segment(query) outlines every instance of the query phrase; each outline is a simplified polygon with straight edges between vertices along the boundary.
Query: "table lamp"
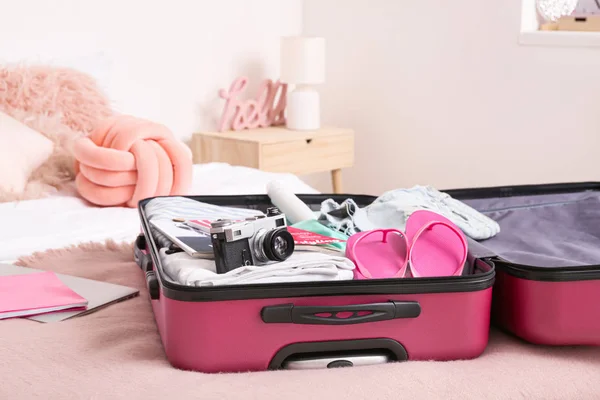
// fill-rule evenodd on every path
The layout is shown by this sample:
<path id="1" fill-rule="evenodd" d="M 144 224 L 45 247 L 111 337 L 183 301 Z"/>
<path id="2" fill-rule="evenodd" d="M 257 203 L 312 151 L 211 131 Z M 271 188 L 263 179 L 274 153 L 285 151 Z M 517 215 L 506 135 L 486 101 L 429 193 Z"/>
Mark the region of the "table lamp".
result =
<path id="1" fill-rule="evenodd" d="M 312 85 L 320 84 L 325 81 L 325 38 L 315 37 L 294 36 L 281 38 L 281 81 L 289 85 L 295 85 L 294 89 L 287 94 L 286 119 L 286 125 L 289 130 L 315 130 L 320 128 L 320 103 L 319 94 Z"/>

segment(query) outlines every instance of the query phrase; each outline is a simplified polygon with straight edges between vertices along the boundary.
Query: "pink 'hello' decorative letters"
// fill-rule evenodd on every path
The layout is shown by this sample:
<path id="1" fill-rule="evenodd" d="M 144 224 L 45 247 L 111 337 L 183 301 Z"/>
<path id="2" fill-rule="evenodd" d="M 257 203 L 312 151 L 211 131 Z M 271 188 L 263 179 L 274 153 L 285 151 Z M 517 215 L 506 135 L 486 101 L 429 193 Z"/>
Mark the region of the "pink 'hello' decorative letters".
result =
<path id="1" fill-rule="evenodd" d="M 222 88 L 219 92 L 220 97 L 226 100 L 218 131 L 250 129 L 285 124 L 285 113 L 287 85 L 278 81 L 274 82 L 269 79 L 265 80 L 260 86 L 256 98 L 243 101 L 238 98 L 240 94 L 246 87 L 249 79 L 245 77 L 240 77 L 233 81 L 228 91 Z M 279 91 L 279 97 L 276 105 L 274 102 Z"/>

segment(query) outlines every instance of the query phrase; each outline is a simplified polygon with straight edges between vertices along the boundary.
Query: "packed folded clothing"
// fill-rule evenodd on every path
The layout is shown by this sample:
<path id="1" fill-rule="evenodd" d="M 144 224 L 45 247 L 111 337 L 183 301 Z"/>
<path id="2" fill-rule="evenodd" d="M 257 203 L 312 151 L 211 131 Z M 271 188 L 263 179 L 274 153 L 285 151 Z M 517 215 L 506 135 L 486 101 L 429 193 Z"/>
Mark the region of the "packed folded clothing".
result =
<path id="1" fill-rule="evenodd" d="M 490 238 L 500 231 L 496 222 L 467 205 L 431 187 L 423 186 L 389 191 L 367 204 L 362 199 L 360 208 L 352 197 L 339 203 L 330 197 L 322 201 L 319 209 L 312 209 L 280 182 L 272 182 L 268 187 L 267 193 L 273 206 L 260 209 L 220 206 L 180 196 L 153 198 L 145 206 L 145 214 L 153 229 L 154 239 L 158 243 L 160 260 L 167 277 L 177 284 L 192 286 L 208 286 L 268 283 L 449 276 L 456 276 L 468 273 L 467 262 L 470 240 Z"/>
<path id="2" fill-rule="evenodd" d="M 345 257 L 328 255 L 316 252 L 296 252 L 285 261 L 262 266 L 249 265 L 233 269 L 225 273 L 218 274 L 214 260 L 194 258 L 184 252 L 170 252 L 166 249 L 160 249 L 161 262 L 166 273 L 173 281 L 181 285 L 198 286 L 209 286 L 243 284 L 319 281 L 344 280 L 349 280 L 353 279 L 354 264 Z"/>
<path id="3" fill-rule="evenodd" d="M 430 186 L 415 186 L 412 188 L 391 190 L 378 197 L 373 203 L 363 209 L 357 208 L 354 218 L 354 222 L 362 231 L 377 228 L 391 228 L 404 229 L 408 219 L 413 213 L 419 210 L 426 210 L 438 213 L 451 221 L 456 225 L 468 236 L 476 240 L 488 239 L 500 233 L 500 227 L 497 222 L 461 201 L 455 199 L 446 193 L 441 192 Z"/>
<path id="4" fill-rule="evenodd" d="M 448 219 L 457 226 L 469 237 L 475 240 L 482 240 L 492 238 L 500 232 L 500 227 L 497 222 L 470 206 L 430 186 L 423 186 L 417 185 L 411 188 L 401 188 L 388 191 L 377 198 L 370 204 L 365 207 L 360 208 L 351 197 L 339 204 L 332 199 L 326 199 L 321 204 L 320 211 L 313 211 L 280 182 L 271 182 L 268 187 L 268 194 L 275 205 L 287 215 L 291 223 L 295 224 L 303 221 L 314 220 L 320 221 L 324 226 L 348 236 L 361 232 L 377 229 L 391 228 L 404 230 L 408 219 L 415 211 L 424 210 L 434 212 Z"/>
<path id="5" fill-rule="evenodd" d="M 386 192 L 369 205 L 363 208 L 358 207 L 353 199 L 348 199 L 339 204 L 331 199 L 325 200 L 322 204 L 319 219 L 327 222 L 330 227 L 334 229 L 350 235 L 363 231 L 385 228 L 405 229 L 408 218 L 417 210 L 426 210 L 435 212 L 449 219 L 455 224 L 469 237 L 476 240 L 483 240 L 493 237 L 499 233 L 500 227 L 497 222 L 464 203 L 429 186 L 416 186 L 409 189 L 397 189 Z"/>

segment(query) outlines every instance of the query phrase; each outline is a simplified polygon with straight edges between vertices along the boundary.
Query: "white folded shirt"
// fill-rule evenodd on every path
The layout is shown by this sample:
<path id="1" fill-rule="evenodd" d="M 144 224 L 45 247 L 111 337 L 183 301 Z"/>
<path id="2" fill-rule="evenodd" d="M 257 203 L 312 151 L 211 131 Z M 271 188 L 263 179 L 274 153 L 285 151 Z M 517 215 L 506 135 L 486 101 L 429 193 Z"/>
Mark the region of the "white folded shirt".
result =
<path id="1" fill-rule="evenodd" d="M 240 267 L 223 274 L 217 274 L 214 260 L 193 258 L 184 252 L 179 252 L 170 254 L 166 253 L 167 249 L 163 248 L 159 252 L 165 273 L 175 282 L 183 285 L 194 286 L 210 286 L 242 284 L 321 281 L 352 280 L 355 266 L 352 261 L 344 257 L 336 256 L 315 252 L 295 252 L 287 261 L 264 265 Z"/>

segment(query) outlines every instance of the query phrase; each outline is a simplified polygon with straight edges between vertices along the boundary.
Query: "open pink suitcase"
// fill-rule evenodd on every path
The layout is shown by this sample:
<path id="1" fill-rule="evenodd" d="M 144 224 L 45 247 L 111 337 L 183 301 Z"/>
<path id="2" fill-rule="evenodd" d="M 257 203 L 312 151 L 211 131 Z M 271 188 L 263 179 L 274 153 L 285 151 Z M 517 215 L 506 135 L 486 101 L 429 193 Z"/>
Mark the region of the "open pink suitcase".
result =
<path id="1" fill-rule="evenodd" d="M 500 223 L 501 231 L 495 238 L 469 244 L 470 250 L 474 257 L 492 262 L 495 266 L 496 278 L 493 292 L 492 323 L 532 343 L 548 345 L 600 345 L 600 183 L 565 184 L 501 187 L 446 191 L 453 197 L 461 200 Z"/>
<path id="2" fill-rule="evenodd" d="M 415 278 L 274 284 L 260 284 L 197 288 L 172 283 L 164 273 L 158 256 L 158 246 L 145 215 L 144 207 L 150 198 L 139 203 L 139 210 L 143 232 L 136 243 L 136 260 L 145 273 L 155 319 L 168 360 L 176 368 L 206 372 L 229 372 L 256 371 L 285 368 L 298 360 L 329 360 L 327 368 L 352 365 L 351 357 L 359 354 L 381 355 L 390 361 L 419 360 L 447 360 L 475 358 L 482 354 L 488 342 L 492 294 L 495 272 L 493 262 L 470 257 L 462 277 Z M 272 206 L 267 196 L 254 195 L 250 196 L 207 196 L 190 198 L 203 202 L 219 205 L 262 209 Z M 361 207 L 371 203 L 376 197 L 347 195 L 303 195 L 299 197 L 316 210 L 324 199 L 332 198 L 339 202 L 351 196 Z"/>

